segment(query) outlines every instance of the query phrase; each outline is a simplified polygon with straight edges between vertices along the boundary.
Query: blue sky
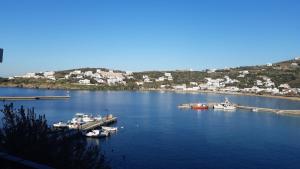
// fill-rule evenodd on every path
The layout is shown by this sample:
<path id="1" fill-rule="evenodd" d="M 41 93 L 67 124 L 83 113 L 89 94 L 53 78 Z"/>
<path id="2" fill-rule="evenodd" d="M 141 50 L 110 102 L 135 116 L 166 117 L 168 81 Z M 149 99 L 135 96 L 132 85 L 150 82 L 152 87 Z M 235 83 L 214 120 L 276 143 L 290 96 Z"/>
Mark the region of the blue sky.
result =
<path id="1" fill-rule="evenodd" d="M 5 76 L 50 70 L 59 70 L 82 67 L 103 67 L 115 69 L 138 71 L 149 70 L 160 70 L 191 69 L 198 70 L 209 68 L 217 68 L 232 67 L 242 65 L 253 65 L 289 59 L 300 55 L 300 1 L 294 0 L 182 0 L 42 0 L 0 0 L 0 47 L 4 48 L 4 61 L 0 66 L 0 76 Z"/>

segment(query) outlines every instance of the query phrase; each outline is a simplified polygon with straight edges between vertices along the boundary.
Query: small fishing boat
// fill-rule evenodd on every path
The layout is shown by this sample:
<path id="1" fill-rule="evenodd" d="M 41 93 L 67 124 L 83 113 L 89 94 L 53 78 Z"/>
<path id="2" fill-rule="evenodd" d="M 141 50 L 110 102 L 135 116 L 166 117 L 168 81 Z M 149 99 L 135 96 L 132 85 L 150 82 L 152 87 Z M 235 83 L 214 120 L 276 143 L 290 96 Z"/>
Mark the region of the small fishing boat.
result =
<path id="1" fill-rule="evenodd" d="M 93 130 L 85 134 L 87 137 L 105 137 L 109 136 L 110 133 L 107 131 L 95 130 Z"/>
<path id="2" fill-rule="evenodd" d="M 182 105 L 178 105 L 177 107 L 183 109 L 192 107 L 189 105 L 191 104 L 180 104 Z"/>
<path id="3" fill-rule="evenodd" d="M 203 110 L 208 109 L 208 106 L 204 104 L 198 103 L 199 104 L 195 104 L 191 106 L 192 109 L 197 110 Z"/>
<path id="4" fill-rule="evenodd" d="M 212 107 L 215 109 L 224 109 L 224 105 L 222 104 L 216 104 Z"/>
<path id="5" fill-rule="evenodd" d="M 115 132 L 119 129 L 116 127 L 110 127 L 102 126 L 102 130 L 110 132 Z"/>
<path id="6" fill-rule="evenodd" d="M 215 109 L 222 109 L 226 111 L 232 111 L 236 109 L 236 107 L 227 99 L 229 98 L 225 98 L 225 102 L 217 104 L 216 104 L 212 107 Z"/>
<path id="7" fill-rule="evenodd" d="M 100 135 L 100 130 L 93 130 L 87 133 L 86 134 L 87 137 L 99 137 Z"/>
<path id="8" fill-rule="evenodd" d="M 224 106 L 224 110 L 229 110 L 229 111 L 237 109 L 235 108 L 237 107 L 230 105 L 226 105 L 228 106 Z"/>
<path id="9" fill-rule="evenodd" d="M 108 137 L 110 134 L 110 132 L 106 131 L 101 131 L 100 133 L 100 137 Z"/>

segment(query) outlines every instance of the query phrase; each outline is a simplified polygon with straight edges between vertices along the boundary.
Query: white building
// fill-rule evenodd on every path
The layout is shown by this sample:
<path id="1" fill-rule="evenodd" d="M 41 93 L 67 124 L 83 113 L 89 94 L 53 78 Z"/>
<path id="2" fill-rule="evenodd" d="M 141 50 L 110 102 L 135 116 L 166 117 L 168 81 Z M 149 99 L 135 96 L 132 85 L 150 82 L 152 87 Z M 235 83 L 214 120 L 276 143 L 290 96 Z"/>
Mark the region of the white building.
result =
<path id="1" fill-rule="evenodd" d="M 186 91 L 195 91 L 200 90 L 200 87 L 196 86 L 192 87 L 186 88 Z"/>
<path id="2" fill-rule="evenodd" d="M 235 79 L 232 79 L 228 76 L 224 76 L 225 82 L 225 84 L 229 84 L 238 83 L 239 81 Z"/>
<path id="3" fill-rule="evenodd" d="M 143 82 L 137 82 L 135 83 L 139 86 L 141 86 L 145 83 Z"/>
<path id="4" fill-rule="evenodd" d="M 176 85 L 172 87 L 176 90 L 186 90 L 186 84 L 181 84 L 183 85 Z"/>
<path id="5" fill-rule="evenodd" d="M 27 73 L 24 75 L 20 77 L 24 78 L 35 78 L 36 77 L 36 73 Z"/>
<path id="6" fill-rule="evenodd" d="M 163 76 L 161 77 L 160 77 L 154 81 L 158 82 L 161 82 L 165 80 L 165 77 Z"/>
<path id="7" fill-rule="evenodd" d="M 208 85 L 206 84 L 199 84 L 199 88 L 202 90 L 207 90 L 208 89 Z"/>
<path id="8" fill-rule="evenodd" d="M 167 77 L 168 82 L 169 81 L 173 81 L 173 77 L 172 76 L 168 76 L 170 77 Z"/>
<path id="9" fill-rule="evenodd" d="M 76 79 L 83 79 L 83 76 L 82 75 L 78 75 L 77 74 Z"/>
<path id="10" fill-rule="evenodd" d="M 102 77 L 99 73 L 95 73 L 91 75 L 91 77 L 96 78 L 102 78 Z"/>
<path id="11" fill-rule="evenodd" d="M 56 73 L 53 71 L 47 71 L 43 73 L 44 77 L 51 80 L 56 80 L 54 74 Z"/>
<path id="12" fill-rule="evenodd" d="M 284 84 L 279 85 L 279 88 L 288 89 L 290 89 L 290 86 L 286 83 Z"/>
<path id="13" fill-rule="evenodd" d="M 93 76 L 93 72 L 91 71 L 86 71 L 85 73 L 84 71 L 84 76 L 90 77 Z"/>
<path id="14" fill-rule="evenodd" d="M 88 79 L 81 79 L 83 80 L 79 80 L 79 84 L 89 85 L 90 84 L 90 80 Z"/>
<path id="15" fill-rule="evenodd" d="M 164 73 L 164 75 L 167 79 L 168 81 L 172 81 L 173 79 L 172 75 L 170 74 L 172 73 L 166 73 L 168 72 Z"/>
<path id="16" fill-rule="evenodd" d="M 143 75 L 144 82 L 148 83 L 151 82 L 152 82 L 148 76 L 147 75 Z"/>
<path id="17" fill-rule="evenodd" d="M 244 71 L 239 71 L 240 74 L 244 74 L 245 75 L 249 74 L 249 71 L 247 70 L 242 70 Z"/>
<path id="18" fill-rule="evenodd" d="M 260 80 L 256 80 L 256 85 L 259 86 L 263 86 L 263 82 Z"/>
<path id="19" fill-rule="evenodd" d="M 94 79 L 97 83 L 104 84 L 105 82 L 103 79 L 99 78 L 94 78 Z"/>
<path id="20" fill-rule="evenodd" d="M 211 69 L 207 70 L 207 73 L 212 73 L 216 72 L 217 69 Z"/>
<path id="21" fill-rule="evenodd" d="M 221 91 L 230 92 L 237 92 L 241 90 L 237 87 L 235 86 L 230 86 L 220 89 Z"/>
<path id="22" fill-rule="evenodd" d="M 53 76 L 54 76 L 55 72 L 53 71 L 47 71 L 43 73 L 44 77 Z"/>
<path id="23" fill-rule="evenodd" d="M 70 71 L 70 75 L 77 75 L 81 74 L 81 70 L 75 70 L 71 72 Z"/>
<path id="24" fill-rule="evenodd" d="M 205 78 L 207 81 L 207 83 L 206 83 L 208 87 L 212 87 L 212 89 L 216 88 L 225 87 L 225 84 L 223 79 L 219 79 Z"/>
<path id="25" fill-rule="evenodd" d="M 265 87 L 274 87 L 275 85 L 275 83 L 270 80 L 272 79 L 268 79 L 265 83 Z"/>
<path id="26" fill-rule="evenodd" d="M 262 89 L 256 86 L 251 87 L 253 88 L 245 88 L 240 90 L 246 92 L 258 93 L 264 90 L 265 89 Z"/>
<path id="27" fill-rule="evenodd" d="M 111 78 L 107 79 L 108 86 L 109 85 L 115 85 L 116 83 L 120 83 L 125 84 L 126 82 L 122 80 L 124 79 L 120 78 L 114 77 L 116 78 Z"/>
<path id="28" fill-rule="evenodd" d="M 69 79 L 70 77 L 70 75 L 68 74 L 64 76 L 65 79 Z"/>
<path id="29" fill-rule="evenodd" d="M 298 63 L 291 63 L 292 68 L 293 67 L 297 67 L 298 65 Z"/>
<path id="30" fill-rule="evenodd" d="M 193 86 L 197 86 L 199 84 L 196 82 L 190 82 L 190 85 Z"/>
<path id="31" fill-rule="evenodd" d="M 133 75 L 132 71 L 127 71 L 124 73 L 128 76 L 129 76 Z"/>

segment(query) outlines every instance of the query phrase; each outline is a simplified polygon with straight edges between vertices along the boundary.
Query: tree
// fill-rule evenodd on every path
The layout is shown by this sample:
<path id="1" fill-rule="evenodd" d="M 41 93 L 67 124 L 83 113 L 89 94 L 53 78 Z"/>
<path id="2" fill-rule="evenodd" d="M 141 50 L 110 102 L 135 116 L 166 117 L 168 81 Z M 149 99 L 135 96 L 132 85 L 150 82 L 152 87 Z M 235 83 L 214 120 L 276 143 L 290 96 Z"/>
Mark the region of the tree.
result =
<path id="1" fill-rule="evenodd" d="M 86 139 L 78 132 L 73 136 L 67 136 L 61 132 L 55 132 L 48 127 L 45 115 L 36 115 L 33 108 L 25 110 L 23 106 L 19 109 L 14 109 L 13 104 L 4 105 L 4 109 L 0 111 L 5 115 L 2 119 L 2 126 L 0 129 L 0 150 L 20 157 L 25 159 L 44 164 L 57 168 L 70 168 L 74 169 L 89 168 L 96 169 L 109 168 L 102 153 L 100 153 L 100 148 L 95 145 L 87 145 Z"/>

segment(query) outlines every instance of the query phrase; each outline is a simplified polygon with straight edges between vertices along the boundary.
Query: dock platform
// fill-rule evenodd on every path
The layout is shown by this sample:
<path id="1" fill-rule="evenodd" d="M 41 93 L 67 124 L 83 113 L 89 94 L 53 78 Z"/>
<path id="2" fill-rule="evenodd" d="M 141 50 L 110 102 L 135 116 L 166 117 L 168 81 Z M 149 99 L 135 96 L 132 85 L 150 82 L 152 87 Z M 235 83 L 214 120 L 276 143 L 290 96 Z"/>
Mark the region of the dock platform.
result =
<path id="1" fill-rule="evenodd" d="M 296 115 L 300 115 L 300 110 L 292 110 L 276 109 L 268 108 L 254 107 L 248 106 L 236 105 L 237 108 L 242 109 L 250 110 L 256 112 L 270 112 L 280 114 L 287 114 Z"/>
<path id="2" fill-rule="evenodd" d="M 265 108 L 259 107 L 247 106 L 235 104 L 231 104 L 234 106 L 239 109 L 243 109 L 248 110 L 255 112 L 270 112 L 280 114 L 285 114 L 296 115 L 300 115 L 300 110 L 289 110 L 279 109 Z M 177 106 L 178 108 L 183 109 L 190 109 L 193 104 L 197 104 L 195 103 L 184 103 L 186 104 L 181 104 Z M 212 106 L 218 103 L 216 103 L 204 103 L 211 109 L 214 107 Z"/>
<path id="3" fill-rule="evenodd" d="M 117 121 L 117 117 L 114 117 L 110 118 L 105 118 L 101 120 L 97 121 L 91 122 L 81 125 L 79 129 L 83 131 L 91 130 L 102 126 L 111 124 L 116 122 Z"/>
<path id="4" fill-rule="evenodd" d="M 64 96 L 0 96 L 0 101 L 13 100 L 46 100 L 61 99 L 68 99 L 71 97 L 68 95 Z"/>

